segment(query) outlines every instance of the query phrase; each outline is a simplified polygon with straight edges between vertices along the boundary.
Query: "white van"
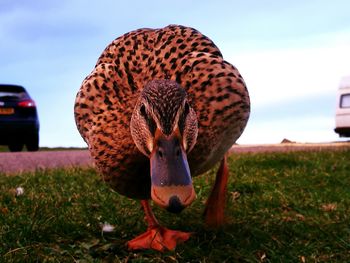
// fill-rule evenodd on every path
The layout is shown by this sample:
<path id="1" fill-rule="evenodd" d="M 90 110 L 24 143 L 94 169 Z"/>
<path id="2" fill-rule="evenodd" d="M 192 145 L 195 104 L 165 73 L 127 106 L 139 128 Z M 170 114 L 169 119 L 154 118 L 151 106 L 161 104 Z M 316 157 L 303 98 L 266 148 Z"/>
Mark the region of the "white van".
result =
<path id="1" fill-rule="evenodd" d="M 336 116 L 335 121 L 336 123 L 335 132 L 339 134 L 340 137 L 350 137 L 350 76 L 346 76 L 348 77 L 343 77 L 340 83 L 337 99 Z"/>

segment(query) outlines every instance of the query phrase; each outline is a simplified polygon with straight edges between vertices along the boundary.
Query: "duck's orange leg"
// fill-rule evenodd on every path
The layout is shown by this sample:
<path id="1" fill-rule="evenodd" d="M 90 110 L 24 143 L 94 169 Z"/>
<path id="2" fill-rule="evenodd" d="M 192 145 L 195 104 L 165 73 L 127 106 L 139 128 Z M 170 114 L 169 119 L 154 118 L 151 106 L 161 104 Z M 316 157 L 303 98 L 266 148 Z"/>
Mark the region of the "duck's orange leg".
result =
<path id="1" fill-rule="evenodd" d="M 205 221 L 208 226 L 213 227 L 218 227 L 224 224 L 224 212 L 226 200 L 226 195 L 228 178 L 229 174 L 227 164 L 227 156 L 225 155 L 221 163 L 218 171 L 216 175 L 214 186 L 210 195 L 207 201 L 206 206 L 204 213 Z"/>
<path id="2" fill-rule="evenodd" d="M 148 224 L 148 228 L 146 232 L 138 236 L 127 243 L 128 249 L 132 250 L 149 249 L 153 249 L 159 251 L 170 250 L 174 250 L 177 244 L 188 240 L 191 234 L 189 233 L 167 229 L 167 228 L 160 226 L 152 211 L 148 201 L 142 199 L 141 204 L 145 213 L 145 219 Z"/>

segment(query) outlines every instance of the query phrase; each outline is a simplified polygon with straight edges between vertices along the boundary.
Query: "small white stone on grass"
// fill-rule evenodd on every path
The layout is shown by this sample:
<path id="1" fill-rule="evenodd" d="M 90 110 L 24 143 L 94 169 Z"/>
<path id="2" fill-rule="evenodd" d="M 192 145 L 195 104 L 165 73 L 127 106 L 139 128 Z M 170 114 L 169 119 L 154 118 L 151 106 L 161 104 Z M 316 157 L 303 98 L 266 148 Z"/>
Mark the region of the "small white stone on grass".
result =
<path id="1" fill-rule="evenodd" d="M 115 228 L 114 226 L 108 223 L 104 223 L 103 225 L 102 223 L 102 231 L 107 233 L 109 232 L 113 232 Z"/>
<path id="2" fill-rule="evenodd" d="M 24 188 L 20 187 L 17 187 L 16 190 L 16 196 L 19 196 L 24 194 Z"/>

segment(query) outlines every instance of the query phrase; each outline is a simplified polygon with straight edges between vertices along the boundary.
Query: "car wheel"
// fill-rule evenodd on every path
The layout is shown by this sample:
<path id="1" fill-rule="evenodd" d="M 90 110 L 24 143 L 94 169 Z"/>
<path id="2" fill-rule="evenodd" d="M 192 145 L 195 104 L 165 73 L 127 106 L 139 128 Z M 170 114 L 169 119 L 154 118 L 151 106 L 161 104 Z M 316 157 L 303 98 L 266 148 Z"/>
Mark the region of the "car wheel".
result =
<path id="1" fill-rule="evenodd" d="M 9 150 L 12 152 L 18 152 L 22 151 L 24 145 L 21 143 L 12 143 L 8 145 Z"/>
<path id="2" fill-rule="evenodd" d="M 26 143 L 26 147 L 28 151 L 38 151 L 39 149 L 39 135 L 37 134 L 33 134 L 33 135 L 29 137 Z"/>

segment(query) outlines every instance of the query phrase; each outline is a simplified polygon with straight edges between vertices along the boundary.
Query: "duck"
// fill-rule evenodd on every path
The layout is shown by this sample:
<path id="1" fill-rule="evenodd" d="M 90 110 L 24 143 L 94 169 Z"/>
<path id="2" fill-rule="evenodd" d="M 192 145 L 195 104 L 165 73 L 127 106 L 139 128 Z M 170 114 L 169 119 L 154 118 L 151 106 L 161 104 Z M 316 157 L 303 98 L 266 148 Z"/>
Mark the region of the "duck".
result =
<path id="1" fill-rule="evenodd" d="M 148 231 L 127 242 L 128 249 L 133 250 L 151 249 L 158 251 L 174 250 L 178 244 L 190 239 L 191 233 L 168 229 L 160 224 L 153 213 L 150 201 L 172 213 L 179 213 L 196 199 L 193 177 L 201 175 L 220 163 L 213 187 L 204 208 L 204 220 L 209 227 L 221 227 L 224 223 L 224 209 L 229 173 L 227 161 L 228 151 L 244 131 L 250 115 L 250 103 L 249 94 L 244 80 L 236 67 L 224 60 L 221 52 L 214 42 L 194 28 L 180 25 L 170 25 L 163 28 L 142 28 L 124 34 L 113 41 L 105 48 L 92 71 L 83 81 L 75 99 L 74 114 L 77 128 L 86 143 L 95 166 L 103 181 L 121 195 L 139 200 L 144 212 Z"/>

